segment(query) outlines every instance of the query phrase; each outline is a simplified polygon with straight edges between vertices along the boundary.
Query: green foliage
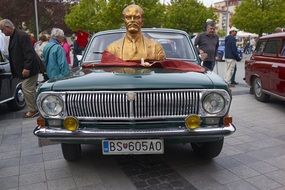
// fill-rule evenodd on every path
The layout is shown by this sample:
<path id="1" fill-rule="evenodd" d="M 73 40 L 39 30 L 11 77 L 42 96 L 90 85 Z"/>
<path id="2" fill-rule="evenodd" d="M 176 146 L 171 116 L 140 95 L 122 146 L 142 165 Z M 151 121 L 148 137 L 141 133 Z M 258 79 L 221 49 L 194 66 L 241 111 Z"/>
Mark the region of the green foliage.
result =
<path id="1" fill-rule="evenodd" d="M 280 26 L 284 26 L 285 15 L 284 11 L 285 5 L 285 0 L 242 0 L 240 6 L 236 8 L 236 12 L 232 19 L 233 25 L 241 30 L 262 35 L 262 33 L 272 33 L 276 27 Z"/>
<path id="2" fill-rule="evenodd" d="M 221 37 L 225 37 L 226 35 L 226 31 L 222 30 L 218 30 L 217 33 L 218 36 Z"/>
<path id="3" fill-rule="evenodd" d="M 204 24 L 207 19 L 210 18 L 217 21 L 217 17 L 214 13 L 214 12 L 212 8 L 206 8 L 202 3 L 197 1 L 198 0 L 171 0 L 171 5 L 167 7 L 166 14 L 166 21 L 165 26 L 167 27 L 181 29 L 187 31 L 188 33 L 199 32 L 203 31 L 204 29 Z"/>
<path id="4" fill-rule="evenodd" d="M 72 7 L 69 14 L 65 16 L 65 21 L 68 26 L 74 31 L 80 29 L 87 30 L 91 32 L 97 32 L 103 30 L 119 28 L 123 25 L 122 15 L 122 11 L 127 5 L 131 4 L 132 0 L 85 0 L 81 0 L 80 3 Z M 139 5 L 143 8 L 145 13 L 144 18 L 144 27 L 160 27 L 164 16 L 164 6 L 158 2 L 160 0 L 150 0 L 146 1 L 142 0 L 136 0 L 135 3 Z"/>

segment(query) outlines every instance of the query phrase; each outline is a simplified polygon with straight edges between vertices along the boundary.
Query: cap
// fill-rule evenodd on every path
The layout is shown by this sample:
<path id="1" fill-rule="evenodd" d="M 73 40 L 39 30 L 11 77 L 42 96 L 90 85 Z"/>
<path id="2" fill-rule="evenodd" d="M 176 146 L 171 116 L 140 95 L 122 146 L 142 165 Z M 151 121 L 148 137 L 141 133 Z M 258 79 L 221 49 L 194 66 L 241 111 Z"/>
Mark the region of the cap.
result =
<path id="1" fill-rule="evenodd" d="M 213 20 L 208 18 L 206 21 L 207 22 L 213 22 Z"/>
<path id="2" fill-rule="evenodd" d="M 237 31 L 239 30 L 235 27 L 231 27 L 229 31 L 229 32 L 234 31 L 238 32 Z"/>

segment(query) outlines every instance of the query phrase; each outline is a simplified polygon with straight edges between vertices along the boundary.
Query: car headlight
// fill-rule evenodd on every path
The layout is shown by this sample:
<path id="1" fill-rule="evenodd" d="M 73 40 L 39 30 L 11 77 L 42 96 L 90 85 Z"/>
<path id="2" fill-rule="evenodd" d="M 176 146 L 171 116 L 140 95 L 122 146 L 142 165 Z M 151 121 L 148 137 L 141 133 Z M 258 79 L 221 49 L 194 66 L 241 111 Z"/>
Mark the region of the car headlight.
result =
<path id="1" fill-rule="evenodd" d="M 58 96 L 53 95 L 49 95 L 45 97 L 42 101 L 42 110 L 48 115 L 55 116 L 62 112 L 63 108 L 63 103 L 62 99 Z"/>
<path id="2" fill-rule="evenodd" d="M 206 95 L 204 99 L 202 104 L 205 111 L 210 114 L 215 114 L 221 112 L 225 107 L 225 100 L 221 94 L 215 93 L 211 93 L 207 95 Z"/>

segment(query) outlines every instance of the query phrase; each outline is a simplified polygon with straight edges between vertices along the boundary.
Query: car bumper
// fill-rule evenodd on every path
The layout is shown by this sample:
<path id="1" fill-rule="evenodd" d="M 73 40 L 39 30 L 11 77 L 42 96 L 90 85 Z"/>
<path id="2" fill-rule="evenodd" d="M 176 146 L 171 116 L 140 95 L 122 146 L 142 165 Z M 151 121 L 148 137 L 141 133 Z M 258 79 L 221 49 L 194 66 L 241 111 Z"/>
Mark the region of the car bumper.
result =
<path id="1" fill-rule="evenodd" d="M 195 139 L 200 138 L 217 138 L 229 135 L 235 132 L 237 130 L 233 124 L 228 125 L 230 126 L 224 127 L 211 126 L 190 130 L 184 127 L 176 128 L 170 128 L 148 129 L 86 129 L 88 128 L 78 130 L 74 132 L 59 128 L 44 128 L 36 127 L 34 131 L 35 135 L 41 138 L 47 138 L 51 140 L 62 141 L 88 141 L 104 139 L 123 139 L 146 138 L 161 138 L 165 139 L 178 138 L 191 138 Z"/>

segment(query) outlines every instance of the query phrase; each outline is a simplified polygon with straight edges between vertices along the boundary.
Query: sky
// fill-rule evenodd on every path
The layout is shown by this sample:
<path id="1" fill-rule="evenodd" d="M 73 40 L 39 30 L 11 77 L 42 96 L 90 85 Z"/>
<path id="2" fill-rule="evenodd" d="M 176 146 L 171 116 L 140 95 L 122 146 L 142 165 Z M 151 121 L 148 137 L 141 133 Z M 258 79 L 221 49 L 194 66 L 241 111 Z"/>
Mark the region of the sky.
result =
<path id="1" fill-rule="evenodd" d="M 206 6 L 208 7 L 212 4 L 216 2 L 223 1 L 221 0 L 198 0 L 201 2 Z M 160 0 L 161 2 L 165 2 L 166 3 L 170 2 L 170 0 Z"/>

